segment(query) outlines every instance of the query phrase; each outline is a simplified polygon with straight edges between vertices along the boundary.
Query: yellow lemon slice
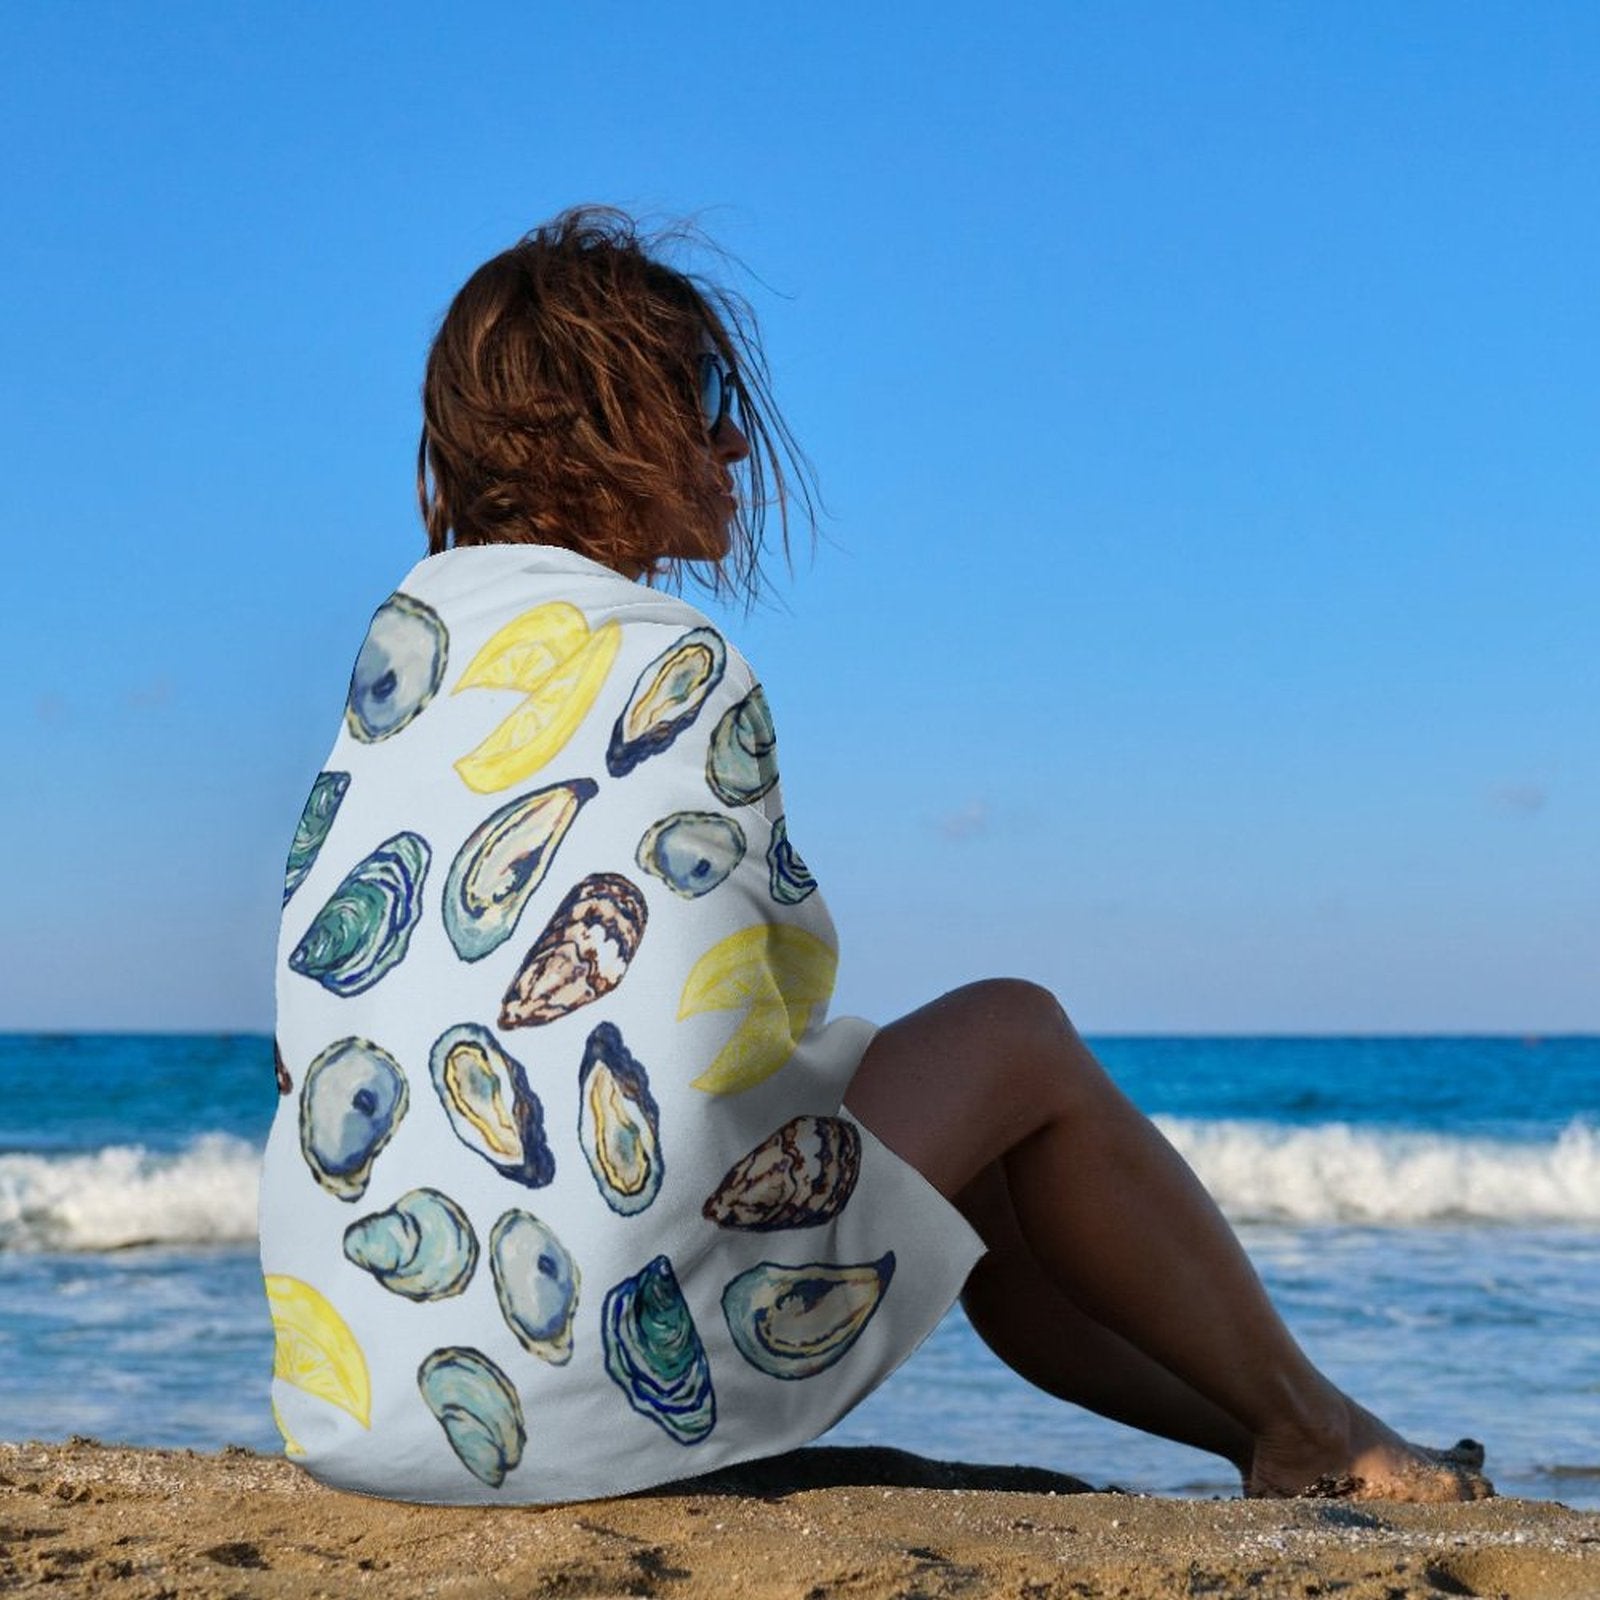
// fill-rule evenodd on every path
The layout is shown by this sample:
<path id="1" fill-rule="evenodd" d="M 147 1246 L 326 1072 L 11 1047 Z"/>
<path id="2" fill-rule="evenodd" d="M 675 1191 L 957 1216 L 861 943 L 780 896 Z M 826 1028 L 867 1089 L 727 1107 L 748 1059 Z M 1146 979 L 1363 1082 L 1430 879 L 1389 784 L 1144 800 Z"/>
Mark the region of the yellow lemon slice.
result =
<path id="1" fill-rule="evenodd" d="M 287 1275 L 266 1275 L 265 1284 L 276 1340 L 274 1376 L 349 1413 L 364 1427 L 370 1427 L 371 1390 L 366 1360 L 349 1327 L 331 1303 L 311 1285 Z"/>
<path id="2" fill-rule="evenodd" d="M 306 1452 L 290 1431 L 281 1414 L 275 1400 L 271 1404 L 271 1412 L 274 1423 L 283 1440 L 286 1456 L 293 1457 L 303 1456 Z"/>
<path id="3" fill-rule="evenodd" d="M 466 785 L 481 794 L 499 791 L 529 776 L 552 758 L 572 736 L 590 708 L 617 654 L 621 638 L 619 624 L 610 621 L 594 632 L 580 647 L 531 683 L 525 701 L 473 750 L 453 764 Z M 464 679 L 455 687 L 477 687 Z M 523 687 L 519 684 L 494 687 Z"/>
<path id="4" fill-rule="evenodd" d="M 451 692 L 469 688 L 517 689 L 530 693 L 541 679 L 579 651 L 591 637 L 585 617 L 577 607 L 565 601 L 555 601 L 528 610 L 500 629 L 478 650 Z"/>
<path id="5" fill-rule="evenodd" d="M 685 984 L 678 1013 L 679 1021 L 712 1010 L 745 1010 L 745 1017 L 705 1071 L 690 1086 L 714 1094 L 740 1093 L 771 1076 L 788 1061 L 818 1006 L 825 1006 L 832 994 L 837 964 L 836 952 L 818 937 L 789 924 L 759 924 L 724 938 L 697 961 Z"/>

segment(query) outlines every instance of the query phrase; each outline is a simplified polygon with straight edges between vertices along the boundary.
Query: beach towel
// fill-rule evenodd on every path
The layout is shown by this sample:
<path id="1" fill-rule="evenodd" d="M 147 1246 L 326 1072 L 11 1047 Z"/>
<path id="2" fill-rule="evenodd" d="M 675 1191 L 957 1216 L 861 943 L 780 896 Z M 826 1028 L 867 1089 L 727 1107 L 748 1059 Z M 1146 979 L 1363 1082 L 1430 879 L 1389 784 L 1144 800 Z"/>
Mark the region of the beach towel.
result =
<path id="1" fill-rule="evenodd" d="M 825 1431 L 904 1360 L 947 1312 L 984 1247 L 958 1211 L 841 1105 L 875 1025 L 828 1012 L 838 963 L 838 936 L 784 813 L 771 708 L 748 663 L 701 612 L 564 548 L 506 544 L 453 549 L 421 560 L 376 611 L 356 657 L 336 738 L 303 806 L 288 858 L 276 970 L 278 1106 L 264 1157 L 260 1207 L 261 1260 L 275 1333 L 272 1403 L 288 1456 L 330 1486 L 400 1499 L 444 1503 L 549 1503 L 622 1493 L 796 1447 Z"/>

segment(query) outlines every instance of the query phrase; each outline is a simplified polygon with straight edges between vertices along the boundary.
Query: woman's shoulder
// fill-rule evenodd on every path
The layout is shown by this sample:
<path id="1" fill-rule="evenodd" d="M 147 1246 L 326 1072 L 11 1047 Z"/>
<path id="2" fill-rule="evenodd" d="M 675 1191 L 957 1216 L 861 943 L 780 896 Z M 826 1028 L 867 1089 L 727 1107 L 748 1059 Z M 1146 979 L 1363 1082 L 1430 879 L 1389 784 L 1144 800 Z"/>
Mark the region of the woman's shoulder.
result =
<path id="1" fill-rule="evenodd" d="M 445 620 L 453 620 L 470 629 L 496 619 L 505 624 L 543 608 L 554 626 L 568 608 L 581 612 L 590 631 L 612 622 L 642 637 L 654 631 L 701 631 L 719 641 L 731 664 L 740 674 L 749 673 L 749 664 L 722 627 L 686 599 L 649 588 L 580 553 L 560 547 L 532 544 L 498 544 L 453 548 L 421 559 L 404 575 L 384 604 L 400 597 L 429 606 Z"/>

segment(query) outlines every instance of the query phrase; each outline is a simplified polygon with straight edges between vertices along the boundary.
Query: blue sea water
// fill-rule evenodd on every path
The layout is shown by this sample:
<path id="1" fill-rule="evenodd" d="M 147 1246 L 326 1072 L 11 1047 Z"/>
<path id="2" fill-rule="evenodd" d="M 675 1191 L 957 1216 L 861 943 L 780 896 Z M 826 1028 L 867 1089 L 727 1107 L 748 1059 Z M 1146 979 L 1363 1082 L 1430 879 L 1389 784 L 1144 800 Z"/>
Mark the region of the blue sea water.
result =
<path id="1" fill-rule="evenodd" d="M 1447 1443 L 1466 1433 L 1485 1441 L 1500 1490 L 1600 1508 L 1600 1038 L 1228 1038 L 1114 1037 L 1088 1040 L 1108 1069 L 1190 1160 L 1229 1216 L 1295 1335 L 1330 1376 L 1412 1437 Z M 77 1432 L 148 1445 L 279 1449 L 266 1398 L 273 1343 L 253 1247 L 259 1153 L 276 1103 L 271 1040 L 257 1036 L 0 1036 L 0 1439 L 60 1439 Z M 888 1443 L 943 1458 L 1043 1464 L 1123 1488 L 1202 1495 L 1237 1491 L 1224 1464 L 1052 1400 L 1003 1367 L 979 1342 L 957 1308 L 913 1358 L 827 1436 L 834 1443 Z"/>

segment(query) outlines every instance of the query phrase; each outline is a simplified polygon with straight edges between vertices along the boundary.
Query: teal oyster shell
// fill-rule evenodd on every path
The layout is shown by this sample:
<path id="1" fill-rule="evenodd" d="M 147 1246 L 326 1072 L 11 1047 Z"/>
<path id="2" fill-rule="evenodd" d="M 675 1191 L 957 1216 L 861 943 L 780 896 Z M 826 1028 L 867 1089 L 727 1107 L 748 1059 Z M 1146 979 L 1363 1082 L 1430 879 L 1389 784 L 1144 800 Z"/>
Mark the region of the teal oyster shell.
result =
<path id="1" fill-rule="evenodd" d="M 582 1278 L 576 1263 L 549 1226 L 526 1211 L 510 1210 L 497 1221 L 490 1235 L 490 1260 L 497 1298 L 505 1320 L 523 1347 L 553 1365 L 567 1364 L 573 1349 L 572 1327 Z"/>
<path id="2" fill-rule="evenodd" d="M 893 1274 L 896 1259 L 891 1251 L 875 1262 L 847 1265 L 815 1262 L 793 1267 L 765 1261 L 730 1280 L 722 1296 L 723 1312 L 733 1341 L 744 1358 L 760 1370 L 780 1379 L 798 1379 L 814 1375 L 835 1363 L 851 1348 L 876 1310 Z"/>
<path id="3" fill-rule="evenodd" d="M 349 1037 L 330 1044 L 309 1065 L 302 1081 L 299 1112 L 301 1150 L 318 1184 L 342 1200 L 355 1201 L 365 1192 L 374 1162 L 408 1109 L 409 1093 L 404 1071 L 389 1053 L 367 1039 Z"/>
<path id="4" fill-rule="evenodd" d="M 604 1201 L 617 1214 L 632 1215 L 647 1209 L 659 1192 L 663 1175 L 658 1108 L 650 1090 L 645 1067 L 628 1052 L 615 1025 L 604 1021 L 589 1035 L 579 1073 L 579 1140 Z"/>
<path id="5" fill-rule="evenodd" d="M 675 893 L 685 898 L 697 898 L 719 885 L 739 863 L 747 849 L 744 834 L 736 822 L 718 812 L 684 811 L 668 815 L 651 826 L 641 839 L 635 856 L 638 866 L 665 882 Z"/>
<path id="6" fill-rule="evenodd" d="M 667 1256 L 659 1255 L 633 1276 L 622 1280 L 607 1293 L 602 1310 L 601 1324 L 607 1374 L 620 1386 L 633 1409 L 655 1422 L 674 1439 L 687 1447 L 705 1438 L 715 1425 L 715 1401 L 707 1356 Z"/>
<path id="7" fill-rule="evenodd" d="M 347 875 L 319 912 L 288 959 L 289 968 L 316 981 L 335 995 L 350 996 L 371 987 L 403 959 L 422 910 L 421 893 L 430 858 L 429 844 L 417 833 L 402 832 L 383 842 Z"/>
<path id="8" fill-rule="evenodd" d="M 529 1085 L 523 1066 L 503 1050 L 487 1027 L 465 1022 L 444 1031 L 431 1047 L 429 1065 L 434 1086 L 457 1137 L 505 1176 L 532 1188 L 549 1184 L 555 1175 L 555 1161 L 545 1136 L 542 1104 Z"/>
<path id="9" fill-rule="evenodd" d="M 548 1023 L 602 997 L 621 983 L 642 939 L 649 913 L 642 891 L 632 881 L 617 873 L 601 872 L 588 875 L 569 891 L 526 956 L 503 996 L 498 1024 L 505 1029 Z"/>
<path id="10" fill-rule="evenodd" d="M 360 1219 L 346 1229 L 343 1241 L 345 1258 L 369 1273 L 385 1288 L 412 1301 L 434 1301 L 462 1293 L 474 1273 L 479 1247 L 467 1215 L 452 1199 L 431 1188 L 418 1188 L 404 1194 L 390 1208 Z"/>
<path id="11" fill-rule="evenodd" d="M 734 1165 L 702 1207 L 705 1218 L 724 1227 L 753 1231 L 772 1231 L 821 1225 L 839 1215 L 854 1189 L 860 1172 L 861 1142 L 857 1127 L 845 1118 L 801 1114 L 783 1125 Z"/>
<path id="12" fill-rule="evenodd" d="M 322 771 L 315 780 L 296 826 L 286 866 L 283 900 L 285 905 L 309 872 L 327 836 L 350 783 L 350 775 L 344 772 Z"/>
<path id="13" fill-rule="evenodd" d="M 606 755 L 607 770 L 615 777 L 623 777 L 644 760 L 664 750 L 694 721 L 712 690 L 723 677 L 727 653 L 722 639 L 711 627 L 699 627 L 684 634 L 642 671 L 612 732 Z"/>
<path id="14" fill-rule="evenodd" d="M 581 778 L 541 788 L 498 809 L 469 835 L 451 865 L 444 888 L 442 912 L 446 932 L 461 959 L 478 961 L 509 938 L 530 896 L 544 880 L 559 847 L 583 805 L 597 793 L 595 781 Z"/>
<path id="15" fill-rule="evenodd" d="M 387 739 L 408 725 L 433 699 L 444 677 L 448 648 L 447 630 L 431 606 L 398 592 L 376 610 L 356 661 L 348 692 L 345 723 L 351 736 L 366 744 Z"/>
<path id="16" fill-rule="evenodd" d="M 770 894 L 780 904 L 792 905 L 804 900 L 817 889 L 817 882 L 788 840 L 785 817 L 781 814 L 774 824 L 766 857 L 769 869 Z"/>
<path id="17" fill-rule="evenodd" d="M 706 771 L 707 781 L 714 794 L 728 806 L 749 805 L 769 791 L 777 781 L 776 738 L 770 711 L 760 684 L 722 716 L 714 729 L 708 748 Z"/>
<path id="18" fill-rule="evenodd" d="M 508 1472 L 518 1467 L 526 1442 L 526 1429 L 518 1394 L 506 1375 L 481 1351 L 460 1346 L 437 1349 L 420 1364 L 417 1381 L 423 1400 L 441 1425 L 452 1448 L 467 1470 L 490 1487 L 500 1488 Z"/>

